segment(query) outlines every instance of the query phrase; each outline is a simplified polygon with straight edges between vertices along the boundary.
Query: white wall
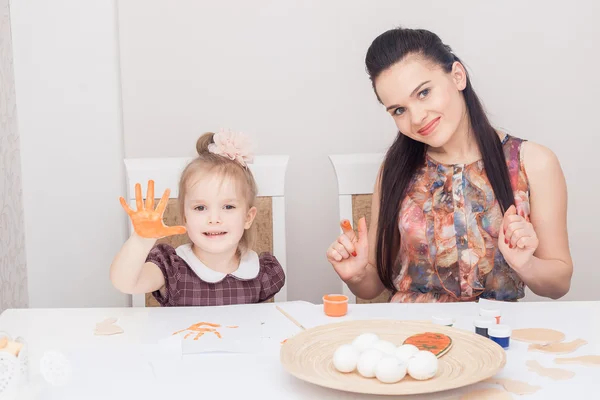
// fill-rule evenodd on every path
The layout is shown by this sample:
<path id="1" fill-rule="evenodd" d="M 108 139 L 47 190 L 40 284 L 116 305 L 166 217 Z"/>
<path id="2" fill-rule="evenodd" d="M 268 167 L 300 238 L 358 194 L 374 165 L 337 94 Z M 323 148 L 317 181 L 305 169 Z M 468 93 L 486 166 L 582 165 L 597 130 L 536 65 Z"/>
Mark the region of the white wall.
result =
<path id="1" fill-rule="evenodd" d="M 118 63 L 115 1 L 31 0 L 11 2 L 11 11 L 18 117 L 21 145 L 26 247 L 29 290 L 29 306 L 34 307 L 72 307 L 123 306 L 128 304 L 129 298 L 113 289 L 108 277 L 111 259 L 125 239 L 126 225 L 118 199 L 125 189 L 124 178 Z"/>
<path id="2" fill-rule="evenodd" d="M 8 0 L 0 0 L 0 314 L 4 309 L 27 307 L 28 301 L 24 230 L 20 154 L 20 144 L 16 112 L 10 18 Z"/>
<path id="3" fill-rule="evenodd" d="M 595 180 L 599 171 L 595 150 L 600 144 L 595 115 L 600 84 L 596 69 L 600 56 L 594 38 L 600 37 L 600 28 L 592 18 L 600 14 L 598 2 L 580 2 L 557 6 L 541 1 L 451 2 L 379 0 L 279 1 L 119 0 L 117 22 L 114 0 L 12 1 L 12 14 L 18 118 L 21 138 L 29 292 L 32 306 L 83 306 L 127 304 L 127 298 L 113 290 L 107 277 L 110 260 L 125 239 L 126 220 L 116 198 L 124 193 L 119 88 L 117 29 L 118 24 L 123 96 L 123 128 L 126 157 L 180 156 L 193 154 L 196 137 L 206 130 L 228 127 L 253 134 L 261 154 L 291 154 L 286 186 L 289 298 L 319 301 L 322 294 L 342 289 L 325 258 L 325 249 L 338 233 L 337 187 L 328 153 L 383 152 L 394 135 L 393 123 L 377 103 L 364 70 L 364 55 L 369 44 L 380 32 L 399 24 L 432 29 L 451 45 L 472 70 L 475 86 L 499 127 L 552 148 L 561 159 L 570 188 L 569 226 L 575 265 L 574 285 L 567 299 L 598 299 L 594 231 L 600 222 L 594 202 L 599 197 Z"/>
<path id="4" fill-rule="evenodd" d="M 471 69 L 475 87 L 489 110 L 494 123 L 513 134 L 551 147 L 561 159 L 569 185 L 569 227 L 575 264 L 573 287 L 566 299 L 600 299 L 594 288 L 597 275 L 592 230 L 600 224 L 600 216 L 594 211 L 598 190 L 595 180 L 600 170 L 594 153 L 600 144 L 597 124 L 589 119 L 595 115 L 600 84 L 597 69 L 600 59 L 596 38 L 600 37 L 600 29 L 594 18 L 600 14 L 598 2 L 578 2 L 553 6 L 545 1 L 441 1 L 353 0 L 254 1 L 132 0 L 119 2 L 124 118 L 125 150 L 129 157 L 187 155 L 194 151 L 195 138 L 204 131 L 226 126 L 253 134 L 261 154 L 291 154 L 286 186 L 289 297 L 318 301 L 323 294 L 340 290 L 339 280 L 325 259 L 325 250 L 338 233 L 338 208 L 335 176 L 326 155 L 335 154 L 384 151 L 394 134 L 392 122 L 377 103 L 364 70 L 364 56 L 370 42 L 385 30 L 400 24 L 433 30 L 450 44 Z"/>

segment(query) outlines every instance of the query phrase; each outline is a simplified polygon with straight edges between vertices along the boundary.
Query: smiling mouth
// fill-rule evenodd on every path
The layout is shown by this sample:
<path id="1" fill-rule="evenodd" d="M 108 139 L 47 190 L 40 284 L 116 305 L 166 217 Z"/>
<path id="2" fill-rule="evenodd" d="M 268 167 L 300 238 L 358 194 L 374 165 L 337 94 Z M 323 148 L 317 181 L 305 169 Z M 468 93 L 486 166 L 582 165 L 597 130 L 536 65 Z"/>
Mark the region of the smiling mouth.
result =
<path id="1" fill-rule="evenodd" d="M 435 127 L 437 127 L 437 123 L 438 123 L 441 117 L 438 117 L 436 118 L 418 131 L 419 134 L 426 135 L 432 132 Z"/>
<path id="2" fill-rule="evenodd" d="M 206 236 L 211 237 L 217 237 L 222 236 L 228 233 L 226 232 L 206 232 L 202 233 Z"/>

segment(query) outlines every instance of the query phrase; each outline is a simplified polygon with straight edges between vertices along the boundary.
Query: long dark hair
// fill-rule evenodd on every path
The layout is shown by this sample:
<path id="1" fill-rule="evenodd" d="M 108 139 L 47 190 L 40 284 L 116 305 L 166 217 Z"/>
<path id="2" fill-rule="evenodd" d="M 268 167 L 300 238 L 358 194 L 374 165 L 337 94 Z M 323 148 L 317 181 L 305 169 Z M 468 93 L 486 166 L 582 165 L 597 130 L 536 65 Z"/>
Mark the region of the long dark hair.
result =
<path id="1" fill-rule="evenodd" d="M 426 145 L 398 132 L 396 139 L 387 152 L 381 172 L 380 191 L 380 206 L 377 231 L 376 260 L 379 277 L 386 288 L 395 292 L 392 279 L 394 266 L 397 264 L 400 245 L 400 235 L 397 222 L 402 201 L 415 173 L 425 163 Z M 375 90 L 375 81 L 380 74 L 410 54 L 418 54 L 437 64 L 447 73 L 451 72 L 454 62 L 461 60 L 453 54 L 451 48 L 443 43 L 437 35 L 429 31 L 420 29 L 396 28 L 385 32 L 376 38 L 368 49 L 365 60 L 366 68 Z M 463 93 L 473 134 L 483 159 L 485 171 L 503 213 L 515 202 L 501 141 L 488 119 L 481 103 L 472 86 L 467 73 L 467 82 Z"/>

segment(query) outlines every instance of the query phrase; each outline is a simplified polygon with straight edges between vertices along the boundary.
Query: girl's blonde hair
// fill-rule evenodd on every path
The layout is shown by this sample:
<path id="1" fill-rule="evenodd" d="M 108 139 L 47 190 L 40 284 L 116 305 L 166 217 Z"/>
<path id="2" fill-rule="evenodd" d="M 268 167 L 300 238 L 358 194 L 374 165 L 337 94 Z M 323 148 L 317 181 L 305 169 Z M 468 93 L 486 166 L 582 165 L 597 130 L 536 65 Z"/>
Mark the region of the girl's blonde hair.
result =
<path id="1" fill-rule="evenodd" d="M 181 175 L 179 182 L 178 202 L 181 215 L 185 222 L 185 198 L 187 191 L 189 179 L 199 171 L 218 174 L 223 178 L 233 179 L 239 185 L 236 189 L 242 189 L 248 210 L 255 205 L 257 193 L 257 186 L 253 175 L 249 168 L 243 166 L 237 161 L 221 155 L 213 153 L 209 151 L 209 145 L 214 143 L 214 137 L 215 133 L 209 132 L 199 137 L 196 144 L 196 149 L 199 155 L 186 166 Z M 254 222 L 251 227 L 245 230 L 238 246 L 238 255 L 241 255 L 254 246 L 256 234 Z"/>

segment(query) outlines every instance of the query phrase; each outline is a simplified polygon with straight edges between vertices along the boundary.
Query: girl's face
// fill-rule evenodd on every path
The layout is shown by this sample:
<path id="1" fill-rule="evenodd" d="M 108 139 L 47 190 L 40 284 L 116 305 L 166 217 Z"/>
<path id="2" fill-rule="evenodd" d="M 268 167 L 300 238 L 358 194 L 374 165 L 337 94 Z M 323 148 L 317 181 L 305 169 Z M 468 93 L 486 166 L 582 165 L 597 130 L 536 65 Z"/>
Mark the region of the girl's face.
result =
<path id="1" fill-rule="evenodd" d="M 185 224 L 188 235 L 196 247 L 205 252 L 216 254 L 228 252 L 237 250 L 240 241 L 246 229 L 250 228 L 256 215 L 256 207 L 248 208 L 246 199 L 241 195 L 242 191 L 234 180 L 214 173 L 199 172 L 190 177 L 184 201 L 184 208 Z"/>
<path id="2" fill-rule="evenodd" d="M 466 106 L 461 91 L 466 87 L 466 73 L 463 66 L 456 61 L 451 72 L 447 73 L 439 66 L 417 55 L 411 55 L 381 73 L 375 82 L 375 89 L 380 99 L 387 111 L 393 118 L 398 129 L 401 133 L 413 139 L 435 148 L 443 147 L 466 120 Z"/>

